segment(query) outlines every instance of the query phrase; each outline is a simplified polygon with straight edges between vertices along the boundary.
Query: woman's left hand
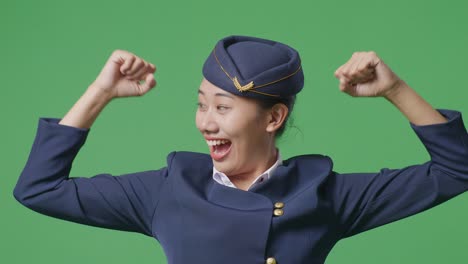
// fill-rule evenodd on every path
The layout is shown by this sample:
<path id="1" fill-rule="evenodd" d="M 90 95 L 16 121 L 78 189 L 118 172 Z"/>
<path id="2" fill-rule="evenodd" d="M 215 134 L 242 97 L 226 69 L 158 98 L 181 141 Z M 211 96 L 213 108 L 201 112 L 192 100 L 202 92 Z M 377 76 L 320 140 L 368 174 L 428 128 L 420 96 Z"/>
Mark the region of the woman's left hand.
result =
<path id="1" fill-rule="evenodd" d="M 340 83 L 339 87 L 341 91 L 345 92 L 354 97 L 386 97 L 397 89 L 403 82 L 377 55 L 374 51 L 369 52 L 355 52 L 349 60 L 335 71 L 335 77 L 339 79 Z"/>

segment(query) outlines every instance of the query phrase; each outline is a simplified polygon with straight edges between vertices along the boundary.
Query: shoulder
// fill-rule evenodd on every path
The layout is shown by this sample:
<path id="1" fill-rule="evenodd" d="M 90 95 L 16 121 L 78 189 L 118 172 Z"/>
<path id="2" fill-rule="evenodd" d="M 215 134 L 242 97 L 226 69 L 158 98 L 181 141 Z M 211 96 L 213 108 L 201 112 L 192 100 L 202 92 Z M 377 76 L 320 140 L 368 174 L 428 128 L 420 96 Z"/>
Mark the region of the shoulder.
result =
<path id="1" fill-rule="evenodd" d="M 199 153 L 195 152 L 181 151 L 175 151 L 168 154 L 167 159 L 168 169 L 174 168 L 195 167 L 203 166 L 204 167 L 209 166 L 207 167 L 212 167 L 213 165 L 211 157 L 207 154 Z"/>
<path id="2" fill-rule="evenodd" d="M 206 192 L 206 188 L 212 180 L 213 163 L 211 157 L 207 154 L 182 151 L 184 152 L 172 152 L 167 156 L 168 168 L 168 175 L 173 186 L 180 192 L 190 193 L 195 192 L 202 196 Z"/>
<path id="3" fill-rule="evenodd" d="M 300 155 L 292 157 L 288 159 L 283 162 L 285 165 L 295 166 L 299 168 L 303 168 L 308 169 L 312 167 L 312 168 L 326 172 L 330 172 L 333 168 L 333 160 L 328 156 L 320 154 L 303 154 L 305 155 Z"/>
<path id="4" fill-rule="evenodd" d="M 287 175 L 288 181 L 292 180 L 296 182 L 300 186 L 307 188 L 311 186 L 316 186 L 321 184 L 328 179 L 329 175 L 333 172 L 333 162 L 331 158 L 325 155 L 317 154 L 309 154 L 303 155 L 295 156 L 283 161 L 281 172 Z"/>

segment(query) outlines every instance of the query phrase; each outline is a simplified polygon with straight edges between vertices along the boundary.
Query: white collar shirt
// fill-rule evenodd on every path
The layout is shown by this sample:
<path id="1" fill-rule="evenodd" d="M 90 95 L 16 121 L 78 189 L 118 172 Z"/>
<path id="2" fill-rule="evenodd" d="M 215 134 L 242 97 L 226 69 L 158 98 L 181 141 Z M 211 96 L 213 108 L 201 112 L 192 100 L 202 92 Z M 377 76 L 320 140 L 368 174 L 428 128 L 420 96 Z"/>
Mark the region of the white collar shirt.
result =
<path id="1" fill-rule="evenodd" d="M 282 159 L 280 154 L 278 150 L 277 159 L 277 161 L 267 170 L 258 176 L 251 184 L 247 189 L 248 190 L 252 189 L 251 188 L 268 180 L 271 176 L 278 166 L 282 165 Z M 220 184 L 223 185 L 234 188 L 237 188 L 231 181 L 227 175 L 222 172 L 218 171 L 213 165 L 213 179 Z"/>

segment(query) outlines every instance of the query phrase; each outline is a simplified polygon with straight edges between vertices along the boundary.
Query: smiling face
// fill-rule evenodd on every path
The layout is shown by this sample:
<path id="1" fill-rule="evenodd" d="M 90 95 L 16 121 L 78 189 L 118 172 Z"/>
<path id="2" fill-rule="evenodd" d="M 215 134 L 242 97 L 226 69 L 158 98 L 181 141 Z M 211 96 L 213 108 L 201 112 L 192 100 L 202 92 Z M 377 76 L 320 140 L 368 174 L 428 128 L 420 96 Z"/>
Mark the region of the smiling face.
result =
<path id="1" fill-rule="evenodd" d="M 270 110 L 261 109 L 255 100 L 234 95 L 221 89 L 204 79 L 203 80 L 199 89 L 198 102 L 198 107 L 196 115 L 196 125 L 207 142 L 215 168 L 230 177 L 246 177 L 249 175 L 258 175 L 262 173 L 276 161 L 276 151 L 274 133 L 277 128 L 275 120 Z"/>

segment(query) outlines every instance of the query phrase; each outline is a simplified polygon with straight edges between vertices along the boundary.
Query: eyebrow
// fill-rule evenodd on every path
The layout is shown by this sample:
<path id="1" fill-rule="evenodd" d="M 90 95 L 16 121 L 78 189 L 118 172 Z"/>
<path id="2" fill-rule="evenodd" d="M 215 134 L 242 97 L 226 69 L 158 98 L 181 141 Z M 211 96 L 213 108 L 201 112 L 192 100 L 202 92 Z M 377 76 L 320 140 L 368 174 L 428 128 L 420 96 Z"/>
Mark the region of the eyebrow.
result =
<path id="1" fill-rule="evenodd" d="M 234 96 L 231 95 L 227 93 L 216 93 L 215 96 L 222 96 L 227 97 L 233 99 L 235 99 Z M 201 90 L 199 88 L 198 93 L 204 95 L 206 94 Z"/>

